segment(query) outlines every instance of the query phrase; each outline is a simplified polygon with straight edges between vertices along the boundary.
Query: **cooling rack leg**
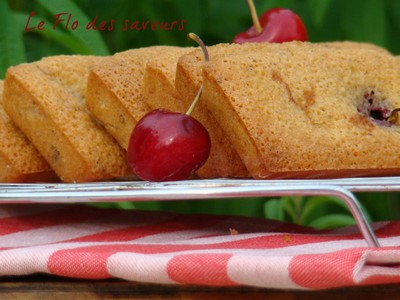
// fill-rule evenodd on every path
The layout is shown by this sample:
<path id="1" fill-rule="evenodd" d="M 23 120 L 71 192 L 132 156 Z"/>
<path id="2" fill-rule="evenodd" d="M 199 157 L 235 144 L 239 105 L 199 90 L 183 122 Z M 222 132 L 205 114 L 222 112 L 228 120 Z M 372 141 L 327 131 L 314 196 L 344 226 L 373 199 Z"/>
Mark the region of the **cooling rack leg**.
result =
<path id="1" fill-rule="evenodd" d="M 356 197 L 352 192 L 342 187 L 333 185 L 309 184 L 292 184 L 291 186 L 283 185 L 276 185 L 257 190 L 253 188 L 253 196 L 273 196 L 302 195 L 335 196 L 343 200 L 348 207 L 355 220 L 356 223 L 368 246 L 369 247 L 380 247 L 380 245 Z"/>
<path id="2" fill-rule="evenodd" d="M 354 194 L 346 190 L 340 188 L 334 188 L 336 195 L 344 201 L 349 208 L 355 220 L 358 227 L 367 243 L 368 247 L 380 247 L 379 241 L 377 239 L 370 225 L 367 220 L 357 199 Z"/>

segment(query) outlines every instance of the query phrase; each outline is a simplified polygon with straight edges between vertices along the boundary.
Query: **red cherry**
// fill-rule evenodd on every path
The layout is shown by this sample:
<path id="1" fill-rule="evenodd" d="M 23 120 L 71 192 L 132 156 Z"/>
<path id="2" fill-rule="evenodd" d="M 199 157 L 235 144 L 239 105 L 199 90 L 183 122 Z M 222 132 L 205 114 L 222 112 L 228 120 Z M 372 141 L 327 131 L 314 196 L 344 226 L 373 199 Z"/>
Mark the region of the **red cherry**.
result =
<path id="1" fill-rule="evenodd" d="M 203 88 L 202 84 L 197 94 L 186 114 L 172 112 L 160 109 L 151 111 L 142 118 L 135 127 L 131 135 L 127 151 L 127 156 L 128 162 L 137 176 L 144 180 L 153 181 L 161 181 L 182 180 L 187 179 L 205 163 L 210 153 L 211 146 L 211 142 L 209 134 L 206 128 L 199 122 L 190 116 L 200 98 Z M 208 52 L 202 40 L 195 33 L 189 33 L 188 37 L 197 42 L 203 51 L 205 61 L 209 60 Z"/>
<path id="2" fill-rule="evenodd" d="M 144 180 L 153 181 L 161 181 L 182 180 L 187 179 L 206 162 L 210 152 L 211 143 L 209 133 L 202 124 L 187 114 L 176 113 L 161 109 L 151 111 L 140 120 L 133 131 L 128 146 L 128 162 L 137 176 Z"/>
<path id="3" fill-rule="evenodd" d="M 266 42 L 281 43 L 295 40 L 300 41 L 307 41 L 308 38 L 305 26 L 299 16 L 290 10 L 281 8 L 275 8 L 265 12 L 259 19 L 259 26 L 255 24 L 245 32 L 236 35 L 233 42 L 240 44 L 250 42 Z M 253 18 L 254 21 L 257 17 Z"/>

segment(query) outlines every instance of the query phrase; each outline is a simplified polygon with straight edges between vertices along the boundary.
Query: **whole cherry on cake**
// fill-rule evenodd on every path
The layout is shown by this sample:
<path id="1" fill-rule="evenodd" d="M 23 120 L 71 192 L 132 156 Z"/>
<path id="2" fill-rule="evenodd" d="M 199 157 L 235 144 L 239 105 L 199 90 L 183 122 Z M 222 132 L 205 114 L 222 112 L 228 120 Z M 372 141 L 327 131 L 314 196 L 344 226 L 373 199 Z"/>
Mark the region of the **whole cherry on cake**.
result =
<path id="1" fill-rule="evenodd" d="M 271 9 L 267 11 L 258 19 L 257 13 L 254 4 L 252 0 L 248 0 L 249 6 L 253 21 L 253 26 L 248 29 L 247 31 L 240 33 L 234 37 L 233 42 L 240 44 L 250 42 L 268 42 L 279 43 L 297 40 L 298 41 L 307 41 L 308 39 L 307 30 L 300 17 L 292 11 L 288 9 L 278 8 Z"/>
<path id="2" fill-rule="evenodd" d="M 127 153 L 128 162 L 135 174 L 143 180 L 152 181 L 163 181 L 182 180 L 190 178 L 207 160 L 210 152 L 211 144 L 209 133 L 204 126 L 190 115 L 199 99 L 202 90 L 201 86 L 191 106 L 186 114 L 178 113 L 162 109 L 153 110 L 148 113 L 138 122 L 133 131 L 129 143 Z M 208 60 L 208 54 L 205 45 L 197 35 L 190 33 L 188 36 L 199 44 L 203 50 L 206 60 Z"/>

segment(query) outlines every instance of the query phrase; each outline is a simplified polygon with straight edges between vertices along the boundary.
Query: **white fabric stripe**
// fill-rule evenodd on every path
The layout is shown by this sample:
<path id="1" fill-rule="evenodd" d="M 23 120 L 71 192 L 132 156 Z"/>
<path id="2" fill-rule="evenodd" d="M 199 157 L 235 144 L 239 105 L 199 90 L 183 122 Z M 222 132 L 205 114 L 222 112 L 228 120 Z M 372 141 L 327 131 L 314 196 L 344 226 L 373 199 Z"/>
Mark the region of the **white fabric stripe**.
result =
<path id="1" fill-rule="evenodd" d="M 85 223 L 79 223 L 75 224 L 71 224 L 67 226 L 63 225 L 57 226 L 51 226 L 49 227 L 15 233 L 0 237 L 0 247 L 12 248 L 33 246 L 51 244 L 66 240 L 78 238 L 84 236 L 103 232 L 105 230 L 112 230 L 127 227 L 129 226 L 125 224 L 118 224 L 102 226 L 101 224 Z M 34 235 L 35 239 L 31 239 Z"/>
<path id="2" fill-rule="evenodd" d="M 137 239 L 133 242 L 143 244 L 165 244 L 165 241 L 174 241 L 167 244 L 173 244 L 181 242 L 185 244 L 193 239 L 195 239 L 200 236 L 212 234 L 208 229 L 203 230 L 189 230 L 185 231 L 185 230 L 166 233 L 155 234 Z M 217 234 L 221 234 L 219 231 L 216 235 Z"/>
<path id="3" fill-rule="evenodd" d="M 0 276 L 25 275 L 34 273 L 39 272 L 48 273 L 47 263 L 49 256 L 53 253 L 54 249 L 41 249 L 40 251 L 29 248 L 21 248 L 16 250 L 0 252 Z"/>
<path id="4" fill-rule="evenodd" d="M 360 283 L 370 277 L 375 275 L 386 276 L 400 276 L 400 251 L 394 250 L 377 251 L 373 250 L 366 250 L 362 256 L 356 264 L 354 271 L 353 277 L 355 283 Z"/>
<path id="5" fill-rule="evenodd" d="M 272 257 L 256 257 L 250 256 L 236 255 L 229 258 L 227 269 L 228 275 L 232 281 L 243 285 L 258 286 L 270 288 L 293 289 L 302 289 L 302 287 L 294 283 L 289 276 L 290 263 L 292 256 L 282 257 L 275 259 Z"/>
<path id="6" fill-rule="evenodd" d="M 217 223 L 211 226 L 202 229 L 192 230 L 186 230 L 156 234 L 148 236 L 135 240 L 135 242 L 140 243 L 163 243 L 166 241 L 173 241 L 178 242 L 183 240 L 186 245 L 188 239 L 193 239 L 190 243 L 199 244 L 207 243 L 208 244 L 217 243 L 225 241 L 231 241 L 232 236 L 229 230 L 233 223 L 235 223 L 235 219 L 236 218 L 232 217 Z M 280 223 L 274 223 L 269 226 L 268 230 L 271 231 L 283 225 Z M 254 237 L 264 236 L 269 235 L 279 235 L 279 233 L 275 233 L 267 234 L 264 232 L 262 233 L 254 233 Z M 236 235 L 235 240 L 243 239 L 243 235 Z M 198 239 L 194 239 L 195 238 L 203 236 L 209 236 L 215 235 L 215 237 L 206 237 Z M 245 238 L 249 238 L 249 234 L 245 234 Z"/>
<path id="7" fill-rule="evenodd" d="M 147 255 L 134 253 L 120 252 L 109 257 L 107 264 L 107 269 L 110 275 L 115 277 L 133 281 L 155 283 L 170 284 L 177 283 L 170 279 L 167 272 L 167 265 L 169 261 L 174 255 L 161 256 L 159 255 Z"/>
<path id="8" fill-rule="evenodd" d="M 244 234 L 230 235 L 227 228 L 226 235 L 221 235 L 221 232 L 211 232 L 207 229 L 194 231 L 196 233 L 190 236 L 190 231 L 182 231 L 182 236 L 183 235 L 187 235 L 190 239 L 186 240 L 179 239 L 180 234 L 181 232 L 163 233 L 158 234 L 140 239 L 135 240 L 135 243 L 140 242 L 146 244 L 163 244 L 167 243 L 170 245 L 199 245 L 210 244 L 208 245 L 230 242 L 240 241 L 249 239 L 265 237 L 282 236 L 288 236 L 288 234 L 272 233 L 256 233 Z M 214 234 L 217 236 L 205 237 L 200 237 L 202 236 L 212 235 Z M 197 236 L 201 238 L 193 238 Z M 173 236 L 176 235 L 176 238 Z"/>
<path id="9" fill-rule="evenodd" d="M 134 224 L 130 219 L 131 214 L 127 211 L 122 211 L 119 214 L 108 217 L 104 217 L 85 223 L 77 223 L 46 227 L 18 232 L 0 236 L 0 248 L 24 247 L 48 244 L 56 243 L 61 241 L 83 237 L 89 235 L 96 234 L 118 229 L 147 225 L 161 221 L 163 217 L 167 219 L 171 216 L 165 215 L 161 216 L 156 220 L 149 221 L 148 217 L 144 215 L 137 215 Z"/>
<path id="10" fill-rule="evenodd" d="M 66 244 L 61 244 L 47 245 L 34 247 L 22 248 L 7 250 L 0 251 L 0 276 L 20 275 L 24 275 L 33 273 L 38 272 L 43 272 L 47 273 L 49 272 L 47 264 L 51 255 L 55 252 L 61 250 L 72 249 L 77 247 L 77 243 L 72 243 L 68 245 Z"/>

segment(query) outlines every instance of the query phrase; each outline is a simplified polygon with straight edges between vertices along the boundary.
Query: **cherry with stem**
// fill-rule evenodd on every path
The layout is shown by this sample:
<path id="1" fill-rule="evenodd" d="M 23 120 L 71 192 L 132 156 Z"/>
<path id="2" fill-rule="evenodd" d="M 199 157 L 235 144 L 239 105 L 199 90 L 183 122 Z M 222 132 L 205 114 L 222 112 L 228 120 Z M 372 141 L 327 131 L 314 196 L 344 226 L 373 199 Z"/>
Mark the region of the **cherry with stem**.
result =
<path id="1" fill-rule="evenodd" d="M 274 8 L 267 11 L 258 18 L 257 12 L 253 0 L 247 0 L 253 22 L 253 26 L 248 29 L 247 31 L 237 34 L 233 40 L 234 43 L 238 43 L 240 44 L 250 42 L 269 42 L 278 43 L 287 42 L 295 40 L 300 41 L 307 41 L 308 39 L 306 28 L 301 19 L 301 18 L 292 11 L 288 9 L 278 8 Z"/>
<path id="2" fill-rule="evenodd" d="M 170 111 L 163 109 L 157 109 L 149 112 L 139 121 L 132 132 L 128 146 L 127 153 L 128 162 L 135 174 L 143 180 L 152 181 L 162 181 L 183 180 L 188 179 L 207 161 L 211 147 L 211 142 L 209 134 L 206 128 L 198 121 L 190 116 L 199 100 L 204 85 L 202 85 L 188 110 L 185 114 Z M 196 34 L 191 33 L 187 36 L 197 42 L 203 51 L 205 59 L 208 62 L 208 52 L 204 44 Z"/>

